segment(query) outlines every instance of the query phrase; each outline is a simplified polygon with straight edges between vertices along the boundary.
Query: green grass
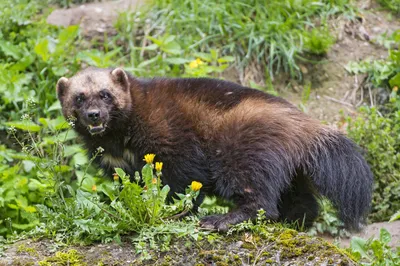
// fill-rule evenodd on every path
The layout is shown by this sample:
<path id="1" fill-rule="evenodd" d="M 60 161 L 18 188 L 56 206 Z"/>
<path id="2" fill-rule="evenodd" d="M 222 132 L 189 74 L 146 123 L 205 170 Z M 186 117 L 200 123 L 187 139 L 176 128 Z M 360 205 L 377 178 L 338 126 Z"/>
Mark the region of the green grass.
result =
<path id="1" fill-rule="evenodd" d="M 262 1 L 257 0 L 221 1 L 201 1 L 155 0 L 153 4 L 145 14 L 142 21 L 146 21 L 144 27 L 146 36 L 158 34 L 180 35 L 179 43 L 189 51 L 196 51 L 207 52 L 217 47 L 223 55 L 230 55 L 235 57 L 237 66 L 241 69 L 254 60 L 264 67 L 268 75 L 272 77 L 279 71 L 285 71 L 295 77 L 300 77 L 300 71 L 297 62 L 306 53 L 324 54 L 333 43 L 332 38 L 326 28 L 326 20 L 331 16 L 341 13 L 352 14 L 352 8 L 349 1 L 320 1 L 312 0 Z"/>
<path id="2" fill-rule="evenodd" d="M 387 8 L 393 12 L 395 14 L 400 15 L 400 1 L 398 0 L 378 0 L 378 1 L 383 7 Z"/>

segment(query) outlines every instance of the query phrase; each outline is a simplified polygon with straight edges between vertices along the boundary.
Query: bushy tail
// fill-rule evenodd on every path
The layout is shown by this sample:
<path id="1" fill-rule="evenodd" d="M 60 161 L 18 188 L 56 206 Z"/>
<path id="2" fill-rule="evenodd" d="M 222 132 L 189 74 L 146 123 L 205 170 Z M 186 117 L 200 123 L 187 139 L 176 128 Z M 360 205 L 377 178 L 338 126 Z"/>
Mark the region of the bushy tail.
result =
<path id="1" fill-rule="evenodd" d="M 308 158 L 304 167 L 306 174 L 311 177 L 318 192 L 329 199 L 334 205 L 338 209 L 339 217 L 344 223 L 347 229 L 356 231 L 359 230 L 360 223 L 363 223 L 370 209 L 372 194 L 373 176 L 367 163 L 359 151 L 359 148 L 349 139 L 340 133 L 332 132 L 324 132 L 313 145 Z"/>

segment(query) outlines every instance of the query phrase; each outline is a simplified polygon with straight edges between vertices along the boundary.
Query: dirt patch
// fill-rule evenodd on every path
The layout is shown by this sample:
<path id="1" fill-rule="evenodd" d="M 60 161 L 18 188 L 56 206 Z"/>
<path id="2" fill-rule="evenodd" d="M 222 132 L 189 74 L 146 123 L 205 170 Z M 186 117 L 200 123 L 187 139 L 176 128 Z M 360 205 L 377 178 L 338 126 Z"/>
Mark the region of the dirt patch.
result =
<path id="1" fill-rule="evenodd" d="M 400 20 L 394 18 L 386 11 L 378 10 L 378 5 L 372 1 L 359 1 L 358 5 L 361 11 L 356 20 L 351 21 L 341 18 L 331 22 L 337 41 L 327 55 L 321 62 L 315 65 L 307 65 L 301 66 L 304 76 L 304 80 L 303 84 L 298 84 L 297 82 L 289 80 L 278 80 L 275 82 L 278 89 L 282 94 L 281 95 L 293 103 L 300 104 L 302 100 L 301 93 L 304 88 L 304 84 L 311 83 L 312 89 L 309 100 L 305 104 L 307 113 L 316 118 L 322 120 L 332 123 L 339 121 L 341 117 L 340 110 L 346 115 L 354 115 L 357 107 L 363 104 L 373 105 L 376 104 L 376 92 L 371 92 L 372 98 L 369 91 L 362 91 L 362 83 L 365 76 L 351 76 L 344 68 L 350 61 L 360 61 L 368 58 L 375 59 L 381 59 L 387 57 L 387 49 L 377 44 L 374 40 L 379 36 L 385 33 L 391 33 L 400 28 Z"/>
<path id="2" fill-rule="evenodd" d="M 400 221 L 396 221 L 392 222 L 383 222 L 371 224 L 365 227 L 360 233 L 354 234 L 349 238 L 342 238 L 338 239 L 327 235 L 321 236 L 323 238 L 331 243 L 337 244 L 343 248 L 348 248 L 350 245 L 351 237 L 354 236 L 360 237 L 364 239 L 368 239 L 372 238 L 379 239 L 380 229 L 385 228 L 392 235 L 392 239 L 389 245 L 394 248 L 400 246 Z"/>

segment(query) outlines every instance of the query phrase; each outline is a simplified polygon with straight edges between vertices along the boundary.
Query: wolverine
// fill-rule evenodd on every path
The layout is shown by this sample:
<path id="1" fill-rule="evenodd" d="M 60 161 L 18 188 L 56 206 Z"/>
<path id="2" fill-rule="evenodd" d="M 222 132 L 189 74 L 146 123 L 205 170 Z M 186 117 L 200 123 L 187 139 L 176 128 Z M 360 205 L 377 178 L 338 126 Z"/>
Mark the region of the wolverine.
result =
<path id="1" fill-rule="evenodd" d="M 295 221 L 310 227 L 318 214 L 318 198 L 327 197 L 337 209 L 340 218 L 348 230 L 358 230 L 369 212 L 371 200 L 373 177 L 368 165 L 355 144 L 340 132 L 323 124 L 306 115 L 284 99 L 227 81 L 205 78 L 165 78 L 143 79 L 134 77 L 121 68 L 103 69 L 90 67 L 69 78 L 61 77 L 57 84 L 57 94 L 62 106 L 63 116 L 76 118 L 75 129 L 82 138 L 92 157 L 98 147 L 105 149 L 103 155 L 95 157 L 95 161 L 110 177 L 114 172 L 114 168 L 119 167 L 132 176 L 143 166 L 143 155 L 150 153 L 156 154 L 156 158 L 164 163 L 162 181 L 170 186 L 172 196 L 183 191 L 194 180 L 204 184 L 195 203 L 197 209 L 206 195 L 214 195 L 232 202 L 234 206 L 227 214 L 202 217 L 200 223 L 203 227 L 224 231 L 231 225 L 256 217 L 258 209 L 263 209 L 267 218 L 273 221 Z"/>

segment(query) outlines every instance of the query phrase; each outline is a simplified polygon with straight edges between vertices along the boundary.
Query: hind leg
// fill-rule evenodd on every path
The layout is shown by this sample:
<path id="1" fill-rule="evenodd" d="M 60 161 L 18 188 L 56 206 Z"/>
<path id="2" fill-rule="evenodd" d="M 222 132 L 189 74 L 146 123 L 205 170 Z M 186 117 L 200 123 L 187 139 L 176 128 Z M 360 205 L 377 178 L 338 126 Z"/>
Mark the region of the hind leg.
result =
<path id="1" fill-rule="evenodd" d="M 317 217 L 319 212 L 319 205 L 313 192 L 308 181 L 302 176 L 297 176 L 293 182 L 290 188 L 285 191 L 282 195 L 280 204 L 279 205 L 279 209 L 280 215 L 279 220 L 282 222 L 296 223 L 298 228 L 307 228 L 311 227 L 314 221 Z"/>

